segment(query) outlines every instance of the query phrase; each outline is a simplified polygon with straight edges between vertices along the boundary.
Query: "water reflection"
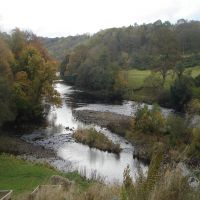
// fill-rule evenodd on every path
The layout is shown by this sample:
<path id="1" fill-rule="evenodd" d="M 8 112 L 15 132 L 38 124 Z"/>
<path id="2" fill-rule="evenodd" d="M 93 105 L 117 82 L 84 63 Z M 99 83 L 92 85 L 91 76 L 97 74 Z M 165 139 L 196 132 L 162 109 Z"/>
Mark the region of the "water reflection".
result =
<path id="1" fill-rule="evenodd" d="M 123 179 L 123 172 L 125 168 L 129 165 L 131 170 L 131 174 L 134 180 L 135 175 L 137 172 L 137 167 L 139 164 L 141 168 L 142 166 L 143 171 L 147 171 L 147 168 L 136 160 L 133 159 L 132 154 L 127 152 L 123 152 L 118 156 L 114 154 L 106 152 L 103 152 L 99 150 L 91 148 L 85 145 L 74 143 L 64 144 L 59 150 L 57 154 L 61 157 L 74 163 L 74 169 L 78 170 L 80 174 L 84 171 L 85 174 L 86 172 L 87 177 L 90 177 L 92 172 L 96 171 L 101 177 L 104 177 L 106 182 L 112 182 L 117 179 L 121 182 Z"/>

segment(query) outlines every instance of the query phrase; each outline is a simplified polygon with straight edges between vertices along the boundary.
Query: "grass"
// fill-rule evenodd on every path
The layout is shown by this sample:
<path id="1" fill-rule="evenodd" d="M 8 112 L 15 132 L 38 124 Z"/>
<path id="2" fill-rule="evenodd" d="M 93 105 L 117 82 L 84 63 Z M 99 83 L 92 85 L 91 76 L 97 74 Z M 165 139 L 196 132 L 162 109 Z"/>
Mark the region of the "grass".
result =
<path id="1" fill-rule="evenodd" d="M 0 157 L 0 190 L 5 190 L 10 189 L 14 190 L 14 194 L 15 196 L 23 193 L 31 192 L 37 185 L 42 184 L 47 184 L 49 180 L 49 178 L 53 175 L 59 175 L 64 176 L 70 180 L 74 180 L 81 188 L 88 187 L 86 186 L 90 183 L 76 173 L 68 173 L 66 174 L 59 172 L 52 168 L 46 165 L 38 164 L 33 163 L 18 159 L 14 156 L 13 156 L 6 154 L 1 154 Z"/>
<path id="2" fill-rule="evenodd" d="M 132 69 L 134 70 L 129 70 L 128 73 L 127 77 L 128 79 L 128 86 L 131 86 L 135 88 L 136 89 L 142 86 L 146 77 L 148 77 L 151 73 L 151 71 L 149 70 L 142 70 Z"/>
<path id="3" fill-rule="evenodd" d="M 123 71 L 122 71 L 127 80 L 128 92 L 129 93 L 125 95 L 126 97 L 132 100 L 141 101 L 149 103 L 153 103 L 157 102 L 157 94 L 156 94 L 148 88 L 148 89 L 142 88 L 144 89 L 140 89 L 144 84 L 145 83 L 145 79 L 152 73 L 151 70 L 143 70 L 131 69 L 133 70 Z M 174 73 L 170 72 L 166 79 L 165 86 L 164 84 L 165 91 L 167 94 L 174 80 L 173 74 Z M 187 68 L 185 72 L 185 73 L 190 72 L 191 72 L 191 74 L 194 78 L 199 75 L 200 75 L 200 66 L 196 66 L 198 67 Z M 159 73 L 155 73 L 155 77 L 156 76 L 161 78 L 161 75 Z M 139 89 L 141 90 L 135 91 L 137 89 Z"/>
<path id="4" fill-rule="evenodd" d="M 48 194 L 42 193 L 39 199 L 45 199 L 52 200 L 59 199 L 57 200 L 66 199 L 78 200 L 95 199 L 100 200 L 104 199 L 108 199 L 112 200 L 114 197 L 119 196 L 119 192 L 120 190 L 119 186 L 115 185 L 107 186 L 103 184 L 86 180 L 76 173 L 61 173 L 46 165 L 38 164 L 33 163 L 19 159 L 14 156 L 6 154 L 0 154 L 0 190 L 9 189 L 13 189 L 14 193 L 13 199 L 18 199 L 22 200 L 27 198 L 28 193 L 32 192 L 38 185 L 45 184 L 49 184 L 49 180 L 52 175 L 60 175 L 74 181 L 75 183 L 69 192 L 63 191 L 58 192 L 56 191 L 48 191 Z"/>
<path id="5" fill-rule="evenodd" d="M 77 141 L 81 143 L 86 144 L 90 147 L 93 147 L 99 149 L 103 151 L 106 151 L 118 154 L 120 153 L 121 149 L 119 144 L 115 144 L 104 135 L 102 133 L 98 132 L 94 129 L 78 129 L 73 135 L 73 136 L 76 140 Z"/>
<path id="6" fill-rule="evenodd" d="M 113 184 L 107 185 L 96 182 L 90 184 L 86 181 L 84 181 L 85 186 L 84 190 L 80 188 L 79 184 L 72 185 L 69 191 L 59 191 L 55 190 L 49 191 L 44 191 L 40 194 L 39 199 L 58 200 L 64 199 L 79 200 L 101 200 L 108 199 L 106 200 L 121 199 L 133 199 L 138 200 L 142 199 L 153 200 L 169 200 L 167 199 L 176 200 L 196 200 L 200 198 L 200 186 L 194 189 L 189 187 L 187 179 L 180 174 L 178 168 L 174 167 L 173 169 L 168 168 L 164 169 L 160 163 L 160 157 L 159 154 L 155 156 L 148 172 L 147 178 L 139 174 L 139 176 L 136 182 L 132 183 L 129 173 L 124 173 L 124 184 L 121 186 Z M 0 154 L 0 189 L 14 189 L 15 193 L 14 199 L 27 199 L 27 195 L 23 192 L 30 192 L 39 184 L 48 183 L 48 180 L 51 175 L 56 174 L 63 175 L 69 178 L 83 181 L 79 176 L 72 173 L 68 174 L 62 174 L 48 167 L 49 166 L 40 165 L 17 159 L 16 157 L 5 154 Z M 16 196 L 17 193 L 20 196 Z"/>
<path id="7" fill-rule="evenodd" d="M 187 68 L 186 71 L 191 71 L 192 78 L 193 76 L 194 78 L 198 76 L 199 74 L 200 76 L 200 66 L 195 66 L 197 67 Z"/>
<path id="8" fill-rule="evenodd" d="M 134 87 L 134 88 L 138 88 L 142 86 L 144 82 L 145 79 L 151 74 L 151 70 L 141 70 L 134 69 L 130 70 L 124 72 L 128 72 L 127 77 L 128 81 L 128 85 Z M 191 75 L 195 78 L 196 76 L 200 75 L 200 66 L 196 66 L 198 67 L 187 68 L 186 71 L 186 72 L 191 71 Z M 167 78 L 166 83 L 166 87 L 168 87 L 171 83 L 173 79 L 172 77 L 172 73 L 171 72 Z"/>

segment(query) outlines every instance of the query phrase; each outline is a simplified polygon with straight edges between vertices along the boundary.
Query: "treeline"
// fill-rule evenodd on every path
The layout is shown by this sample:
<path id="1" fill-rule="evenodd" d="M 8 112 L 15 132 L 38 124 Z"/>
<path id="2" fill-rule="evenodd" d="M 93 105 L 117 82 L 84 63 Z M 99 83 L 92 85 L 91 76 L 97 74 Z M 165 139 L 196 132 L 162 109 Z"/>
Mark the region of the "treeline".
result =
<path id="1" fill-rule="evenodd" d="M 66 54 L 71 52 L 74 48 L 81 44 L 84 44 L 89 40 L 90 36 L 86 34 L 82 35 L 73 36 L 63 37 L 58 37 L 54 38 L 42 37 L 39 38 L 41 42 L 48 51 L 50 55 L 56 59 L 61 62 L 64 58 Z"/>
<path id="2" fill-rule="evenodd" d="M 86 63 L 94 61 L 92 59 L 102 59 L 109 64 L 115 64 L 121 68 L 136 68 L 143 69 L 156 68 L 157 62 L 161 55 L 175 56 L 181 56 L 181 64 L 188 67 L 194 66 L 200 63 L 200 23 L 199 21 L 194 21 L 178 20 L 176 24 L 171 24 L 169 21 L 163 22 L 159 20 L 154 23 L 150 24 L 136 25 L 128 27 L 107 29 L 99 32 L 90 38 L 89 42 L 85 45 L 82 45 L 77 48 L 69 55 L 69 60 L 68 67 L 69 71 L 81 67 Z M 105 55 L 105 58 L 99 58 L 104 55 Z M 77 59 L 81 57 L 81 62 Z"/>
<path id="3" fill-rule="evenodd" d="M 6 122 L 10 121 L 21 124 L 20 123 L 37 121 L 43 118 L 44 114 L 44 102 L 47 102 L 55 104 L 59 104 L 60 102 L 58 93 L 54 89 L 52 85 L 54 80 L 56 79 L 56 69 L 57 71 L 56 63 L 50 57 L 46 51 L 42 46 L 37 37 L 33 33 L 20 31 L 19 29 L 14 29 L 10 35 L 4 33 L 0 33 L 0 126 Z"/>
<path id="4" fill-rule="evenodd" d="M 163 88 L 170 70 L 180 79 L 186 67 L 192 67 L 200 64 L 200 21 L 188 21 L 181 19 L 175 24 L 171 24 L 169 21 L 163 22 L 159 20 L 153 23 L 140 25 L 135 24 L 134 26 L 119 28 L 114 28 L 101 31 L 91 37 L 89 41 L 86 44 L 77 46 L 70 54 L 67 54 L 60 67 L 61 76 L 67 81 L 80 87 L 102 94 L 111 92 L 113 94 L 123 96 L 124 91 L 126 88 L 126 78 L 119 71 L 135 68 L 140 69 L 150 69 L 154 72 L 159 72 L 162 79 L 159 83 Z M 155 77 L 152 76 L 150 79 Z"/>

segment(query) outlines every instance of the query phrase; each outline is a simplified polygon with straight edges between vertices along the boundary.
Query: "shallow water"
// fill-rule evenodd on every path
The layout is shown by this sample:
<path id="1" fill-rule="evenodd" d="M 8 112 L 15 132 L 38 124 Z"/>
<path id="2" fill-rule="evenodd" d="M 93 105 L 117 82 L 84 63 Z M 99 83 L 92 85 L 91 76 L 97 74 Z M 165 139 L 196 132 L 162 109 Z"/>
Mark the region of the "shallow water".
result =
<path id="1" fill-rule="evenodd" d="M 123 180 L 123 172 L 127 165 L 130 166 L 132 178 L 135 179 L 138 167 L 140 167 L 144 173 L 147 171 L 148 167 L 136 159 L 133 159 L 133 155 L 134 147 L 127 141 L 123 138 L 109 131 L 105 128 L 93 124 L 87 125 L 82 123 L 74 118 L 72 110 L 77 109 L 82 110 L 86 109 L 98 111 L 106 111 L 113 112 L 130 116 L 134 114 L 138 108 L 138 104 L 132 101 L 124 101 L 113 104 L 109 102 L 100 103 L 89 97 L 85 98 L 81 98 L 83 92 L 73 89 L 73 87 L 69 86 L 61 82 L 55 84 L 55 87 L 61 95 L 63 105 L 59 108 L 51 107 L 48 117 L 49 125 L 45 130 L 38 130 L 31 134 L 22 136 L 24 139 L 32 143 L 41 145 L 47 148 L 53 149 L 57 152 L 58 158 L 50 163 L 54 166 L 63 171 L 76 170 L 81 174 L 89 178 L 94 178 L 94 176 L 102 176 L 106 182 L 121 181 Z M 93 127 L 104 134 L 115 143 L 119 143 L 122 149 L 121 153 L 117 156 L 116 154 L 101 151 L 94 148 L 90 148 L 86 145 L 76 143 L 72 137 L 72 133 L 79 127 Z M 172 110 L 166 109 L 162 109 L 163 113 L 167 115 Z M 144 104 L 139 105 L 143 106 Z"/>

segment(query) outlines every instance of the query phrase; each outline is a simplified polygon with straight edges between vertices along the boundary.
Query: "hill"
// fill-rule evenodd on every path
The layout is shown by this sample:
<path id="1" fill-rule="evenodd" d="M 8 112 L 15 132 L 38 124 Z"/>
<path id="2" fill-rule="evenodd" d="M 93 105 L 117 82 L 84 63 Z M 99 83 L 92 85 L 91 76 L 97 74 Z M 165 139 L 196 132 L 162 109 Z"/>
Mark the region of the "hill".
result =
<path id="1" fill-rule="evenodd" d="M 72 36 L 64 37 L 58 37 L 54 38 L 40 37 L 40 40 L 44 46 L 48 51 L 51 56 L 59 61 L 62 61 L 66 55 L 67 54 L 71 52 L 75 47 L 79 45 L 84 44 L 89 40 L 90 36 L 85 34 L 83 35 Z"/>

